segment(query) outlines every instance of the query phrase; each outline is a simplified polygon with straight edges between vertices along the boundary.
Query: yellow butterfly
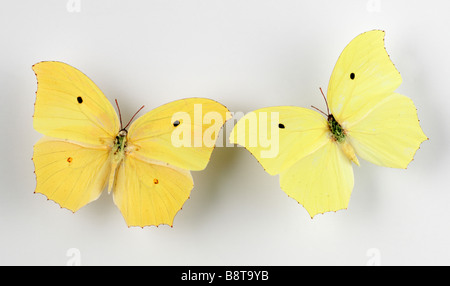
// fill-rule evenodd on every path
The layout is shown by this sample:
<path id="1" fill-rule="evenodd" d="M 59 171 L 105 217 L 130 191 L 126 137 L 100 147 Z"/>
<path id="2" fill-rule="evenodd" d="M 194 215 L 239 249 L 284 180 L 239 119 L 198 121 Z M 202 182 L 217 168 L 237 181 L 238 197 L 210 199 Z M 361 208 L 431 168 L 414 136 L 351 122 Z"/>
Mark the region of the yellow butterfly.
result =
<path id="1" fill-rule="evenodd" d="M 37 183 L 35 193 L 41 193 L 61 206 L 74 212 L 83 206 L 99 197 L 108 183 L 108 194 L 112 189 L 114 202 L 120 210 L 128 226 L 143 226 L 166 224 L 172 226 L 174 217 L 188 198 L 193 185 L 190 170 L 201 170 L 206 167 L 220 130 L 225 121 L 229 119 L 230 114 L 226 107 L 212 100 L 203 98 L 188 98 L 169 103 L 150 111 L 132 123 L 129 128 L 123 127 L 113 107 L 97 86 L 86 76 L 78 70 L 62 62 L 40 62 L 33 66 L 38 82 L 33 123 L 35 130 L 46 135 L 35 144 L 33 158 Z"/>
<path id="2" fill-rule="evenodd" d="M 352 162 L 359 165 L 358 156 L 377 165 L 398 168 L 406 168 L 422 142 L 428 139 L 420 127 L 415 106 L 411 99 L 394 92 L 402 80 L 400 75 L 389 58 L 384 46 L 384 31 L 375 30 L 361 34 L 351 41 L 341 54 L 332 73 L 327 92 L 327 111 L 326 117 L 315 111 L 300 107 L 286 106 L 262 108 L 247 114 L 237 122 L 230 136 L 230 142 L 242 145 L 253 154 L 268 173 L 272 175 L 280 174 L 280 188 L 305 207 L 312 218 L 317 214 L 347 208 L 354 183 Z"/>

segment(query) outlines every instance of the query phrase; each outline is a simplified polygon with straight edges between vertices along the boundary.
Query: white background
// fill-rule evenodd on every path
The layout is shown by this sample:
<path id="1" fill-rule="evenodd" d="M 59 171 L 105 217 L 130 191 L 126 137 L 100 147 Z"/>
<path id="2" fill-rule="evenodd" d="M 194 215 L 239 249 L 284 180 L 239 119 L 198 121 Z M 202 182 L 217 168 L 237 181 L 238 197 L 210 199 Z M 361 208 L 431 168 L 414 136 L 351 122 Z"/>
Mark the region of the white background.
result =
<path id="1" fill-rule="evenodd" d="M 0 109 L 2 138 L 0 142 L 0 265 L 9 265 L 159 265 L 450 265 L 449 117 L 450 47 L 449 3 L 445 1 L 310 1 L 224 0 L 78 1 L 79 7 L 67 7 L 68 0 L 23 1 L 1 1 L 0 18 Z M 45 59 L 63 61 L 81 70 L 93 80 L 111 101 L 118 98 L 124 118 L 128 118 L 142 105 L 146 106 L 144 112 L 173 100 L 195 96 L 211 98 L 224 104 L 232 111 L 246 112 L 263 107 L 280 105 L 315 106 L 326 109 L 318 87 L 326 89 L 331 72 L 341 51 L 358 34 L 373 29 L 386 30 L 386 49 L 404 79 L 398 91 L 412 98 L 417 108 L 421 126 L 430 140 L 423 143 L 407 170 L 384 168 L 362 161 L 360 167 L 354 167 L 355 185 L 348 209 L 316 216 L 312 220 L 305 209 L 279 189 L 278 177 L 268 175 L 253 157 L 244 148 L 216 147 L 206 170 L 193 173 L 195 185 L 190 198 L 175 218 L 174 226 L 128 228 L 110 195 L 106 193 L 74 214 L 34 192 L 35 179 L 32 155 L 33 144 L 42 136 L 31 127 L 37 80 L 30 66 Z"/>

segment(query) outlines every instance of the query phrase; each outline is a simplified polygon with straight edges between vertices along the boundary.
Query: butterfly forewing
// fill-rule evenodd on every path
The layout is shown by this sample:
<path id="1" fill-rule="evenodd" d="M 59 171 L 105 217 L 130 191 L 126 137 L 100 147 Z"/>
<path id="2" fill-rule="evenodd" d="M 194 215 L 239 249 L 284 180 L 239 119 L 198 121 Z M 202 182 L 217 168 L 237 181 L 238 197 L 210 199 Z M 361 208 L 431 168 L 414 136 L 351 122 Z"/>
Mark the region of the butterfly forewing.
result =
<path id="1" fill-rule="evenodd" d="M 78 70 L 64 63 L 58 62 L 41 62 L 32 66 L 37 78 L 38 84 L 36 95 L 35 110 L 33 118 L 33 125 L 36 131 L 48 136 L 96 145 L 111 145 L 120 128 L 118 117 L 112 105 L 95 84 L 86 76 Z"/>

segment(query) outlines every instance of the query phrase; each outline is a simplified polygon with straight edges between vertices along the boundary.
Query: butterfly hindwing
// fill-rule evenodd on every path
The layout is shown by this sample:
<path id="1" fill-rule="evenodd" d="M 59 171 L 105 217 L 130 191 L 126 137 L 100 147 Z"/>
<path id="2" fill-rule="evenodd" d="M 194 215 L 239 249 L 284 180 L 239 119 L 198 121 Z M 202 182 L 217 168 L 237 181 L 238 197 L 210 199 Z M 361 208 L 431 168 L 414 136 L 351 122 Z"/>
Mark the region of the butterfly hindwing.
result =
<path id="1" fill-rule="evenodd" d="M 280 174 L 280 185 L 281 189 L 305 207 L 311 217 L 319 213 L 334 211 L 347 208 L 354 183 L 353 172 L 351 162 L 334 142 L 330 141 L 307 156 L 297 161 L 291 168 Z"/>
<path id="2" fill-rule="evenodd" d="M 99 197 L 105 186 L 110 169 L 109 151 L 105 148 L 93 147 L 89 147 L 48 137 L 44 137 L 35 144 L 33 158 L 35 169 L 37 184 L 35 192 L 44 194 L 47 198 L 57 202 L 60 206 L 68 209 L 74 212 L 83 206 Z"/>
<path id="3" fill-rule="evenodd" d="M 125 158 L 119 168 L 113 194 L 115 203 L 123 215 L 128 226 L 141 226 L 166 224 L 172 226 L 175 215 L 182 207 L 185 202 L 189 197 L 193 185 L 193 181 L 189 171 L 166 164 L 157 162 L 149 162 L 131 155 Z"/>
<path id="4" fill-rule="evenodd" d="M 406 168 L 413 158 L 421 143 L 428 139 L 420 127 L 415 106 L 411 99 L 403 95 L 393 93 L 378 103 L 363 119 L 348 126 L 349 141 L 355 150 L 358 156 L 377 165 L 396 168 Z"/>

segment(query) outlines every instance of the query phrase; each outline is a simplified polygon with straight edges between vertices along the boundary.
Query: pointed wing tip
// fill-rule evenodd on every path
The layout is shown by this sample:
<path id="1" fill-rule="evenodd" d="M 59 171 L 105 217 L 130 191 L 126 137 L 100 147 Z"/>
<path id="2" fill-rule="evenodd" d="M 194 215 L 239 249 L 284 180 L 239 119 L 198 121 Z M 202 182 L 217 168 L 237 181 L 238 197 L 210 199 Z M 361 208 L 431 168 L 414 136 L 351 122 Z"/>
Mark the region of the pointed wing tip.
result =
<path id="1" fill-rule="evenodd" d="M 35 73 L 37 76 L 37 72 L 36 69 L 37 69 L 39 65 L 47 63 L 49 63 L 52 61 L 40 61 L 32 65 L 32 69 Z"/>

